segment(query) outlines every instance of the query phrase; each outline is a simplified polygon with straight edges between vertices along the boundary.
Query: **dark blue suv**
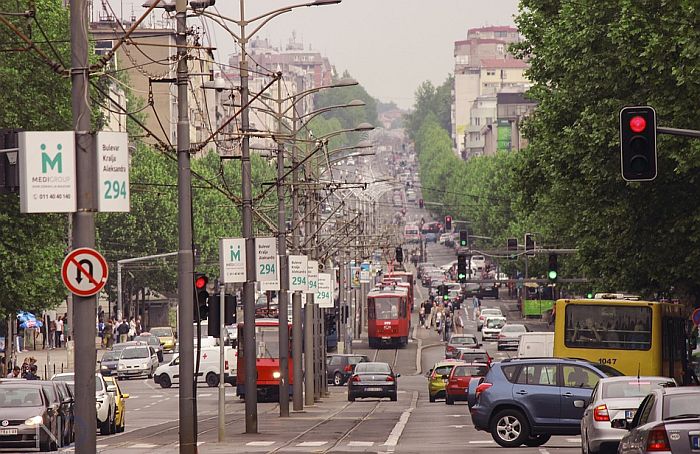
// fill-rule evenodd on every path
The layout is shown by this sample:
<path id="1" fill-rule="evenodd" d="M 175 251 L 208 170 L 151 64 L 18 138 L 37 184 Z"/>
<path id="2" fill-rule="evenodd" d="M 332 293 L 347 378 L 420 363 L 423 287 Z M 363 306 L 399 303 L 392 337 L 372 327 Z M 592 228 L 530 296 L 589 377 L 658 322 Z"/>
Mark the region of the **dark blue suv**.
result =
<path id="1" fill-rule="evenodd" d="M 602 377 L 623 375 L 611 367 L 583 360 L 556 358 L 509 359 L 494 364 L 475 391 L 475 402 L 470 410 L 475 429 L 490 432 L 494 440 L 503 447 L 540 446 L 547 442 L 552 435 L 580 435 L 580 422 L 593 388 Z"/>

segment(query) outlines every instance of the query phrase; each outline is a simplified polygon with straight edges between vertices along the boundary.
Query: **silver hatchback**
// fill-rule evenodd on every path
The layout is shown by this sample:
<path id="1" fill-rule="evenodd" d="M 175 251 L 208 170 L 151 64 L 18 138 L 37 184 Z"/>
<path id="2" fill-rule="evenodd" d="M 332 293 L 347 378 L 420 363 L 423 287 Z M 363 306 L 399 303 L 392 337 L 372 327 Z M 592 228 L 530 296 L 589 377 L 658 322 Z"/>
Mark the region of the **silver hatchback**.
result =
<path id="1" fill-rule="evenodd" d="M 157 354 L 151 346 L 144 345 L 140 346 L 127 347 L 123 350 L 118 363 L 117 370 L 117 375 L 118 379 L 134 377 L 144 377 L 152 378 L 155 371 L 159 364 Z"/>
<path id="2" fill-rule="evenodd" d="M 617 419 L 625 419 L 630 422 L 634 418 L 637 408 L 646 395 L 655 389 L 666 387 L 676 387 L 675 380 L 664 377 L 648 376 L 639 377 L 622 376 L 601 379 L 593 390 L 590 402 L 584 412 L 581 424 L 582 449 L 584 453 L 596 453 L 600 451 L 615 448 L 622 437 L 626 434 L 625 430 L 611 427 L 611 421 Z"/>

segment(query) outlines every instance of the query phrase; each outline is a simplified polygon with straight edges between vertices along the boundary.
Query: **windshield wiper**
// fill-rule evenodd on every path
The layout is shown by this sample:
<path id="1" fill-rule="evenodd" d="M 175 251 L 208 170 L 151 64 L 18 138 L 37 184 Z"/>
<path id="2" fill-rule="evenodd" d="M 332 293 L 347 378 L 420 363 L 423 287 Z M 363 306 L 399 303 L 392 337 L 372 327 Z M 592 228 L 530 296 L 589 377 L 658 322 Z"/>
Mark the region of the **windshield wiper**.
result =
<path id="1" fill-rule="evenodd" d="M 670 420 L 680 419 L 693 418 L 700 418 L 700 414 L 694 413 L 687 413 L 685 414 L 675 415 L 664 418 L 665 421 Z"/>

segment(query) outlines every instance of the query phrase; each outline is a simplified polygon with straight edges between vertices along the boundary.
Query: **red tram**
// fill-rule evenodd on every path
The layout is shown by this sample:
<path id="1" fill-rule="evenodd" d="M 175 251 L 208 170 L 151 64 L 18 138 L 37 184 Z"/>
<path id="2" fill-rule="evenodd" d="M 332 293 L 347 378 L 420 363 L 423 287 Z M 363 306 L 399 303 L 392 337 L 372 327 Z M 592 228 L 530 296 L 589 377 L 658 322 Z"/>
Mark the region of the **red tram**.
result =
<path id="1" fill-rule="evenodd" d="M 376 348 L 383 344 L 395 344 L 400 347 L 407 346 L 411 322 L 410 317 L 410 310 L 408 294 L 408 288 L 390 286 L 376 289 L 369 292 L 367 299 L 369 348 Z"/>
<path id="2" fill-rule="evenodd" d="M 256 355 L 257 385 L 257 393 L 259 401 L 279 401 L 280 370 L 279 347 L 279 323 L 277 319 L 265 318 L 255 319 L 256 343 L 254 352 Z M 245 356 L 252 353 L 244 342 L 243 329 L 243 323 L 238 323 L 238 332 L 237 395 L 241 398 L 245 398 Z M 292 326 L 290 322 L 289 327 L 289 341 L 288 364 L 289 390 L 291 393 L 293 378 L 292 339 Z"/>
<path id="3" fill-rule="evenodd" d="M 404 286 L 408 288 L 409 305 L 411 313 L 414 309 L 415 302 L 414 295 L 415 278 L 413 273 L 405 271 L 392 271 L 386 274 L 386 278 L 396 278 L 400 279 L 403 284 L 399 286 Z"/>

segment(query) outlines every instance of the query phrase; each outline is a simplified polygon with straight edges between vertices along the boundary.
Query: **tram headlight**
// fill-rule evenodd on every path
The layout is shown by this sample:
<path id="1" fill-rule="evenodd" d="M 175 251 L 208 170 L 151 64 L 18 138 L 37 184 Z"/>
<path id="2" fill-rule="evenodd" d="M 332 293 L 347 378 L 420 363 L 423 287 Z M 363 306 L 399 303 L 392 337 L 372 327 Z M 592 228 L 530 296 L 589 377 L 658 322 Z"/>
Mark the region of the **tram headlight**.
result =
<path id="1" fill-rule="evenodd" d="M 278 371 L 274 371 L 272 375 L 274 379 L 280 379 L 281 377 L 281 373 Z"/>

